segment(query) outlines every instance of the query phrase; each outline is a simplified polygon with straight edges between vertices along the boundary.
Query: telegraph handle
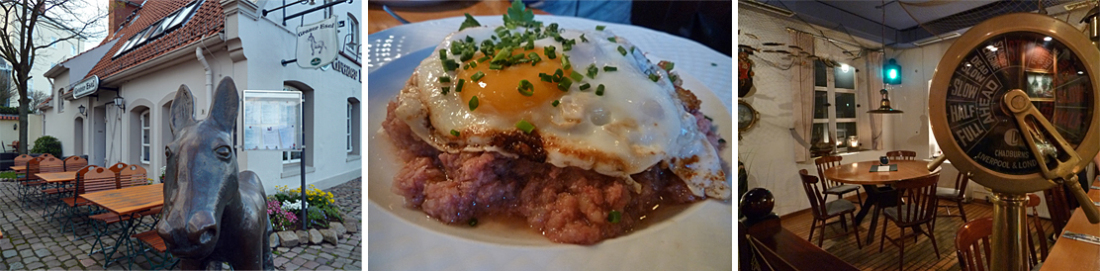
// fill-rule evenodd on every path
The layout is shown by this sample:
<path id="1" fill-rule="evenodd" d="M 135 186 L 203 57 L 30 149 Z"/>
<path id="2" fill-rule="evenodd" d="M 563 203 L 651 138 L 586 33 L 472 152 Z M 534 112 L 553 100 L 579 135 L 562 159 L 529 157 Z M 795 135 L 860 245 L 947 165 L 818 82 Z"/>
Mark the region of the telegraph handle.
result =
<path id="1" fill-rule="evenodd" d="M 1096 224 L 1100 223 L 1100 212 L 1083 190 L 1078 181 L 1077 176 L 1072 176 L 1068 182 L 1070 190 L 1080 205 L 1091 224 Z M 1056 180 L 1060 184 L 1065 183 L 1065 179 L 1060 178 Z"/>
<path id="2" fill-rule="evenodd" d="M 946 155 L 942 155 L 938 157 L 937 157 L 927 165 L 928 172 L 929 171 L 935 171 L 936 168 L 940 167 L 943 162 L 947 159 Z"/>

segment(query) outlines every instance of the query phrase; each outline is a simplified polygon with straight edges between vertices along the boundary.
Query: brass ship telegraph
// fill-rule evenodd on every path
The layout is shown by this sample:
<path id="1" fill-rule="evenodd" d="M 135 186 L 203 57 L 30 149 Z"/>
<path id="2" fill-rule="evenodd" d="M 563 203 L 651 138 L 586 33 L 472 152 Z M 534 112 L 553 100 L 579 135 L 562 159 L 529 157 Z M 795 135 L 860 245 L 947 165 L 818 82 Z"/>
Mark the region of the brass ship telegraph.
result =
<path id="1" fill-rule="evenodd" d="M 992 191 L 994 228 L 992 238 L 991 270 L 1027 270 L 1025 211 L 1026 193 L 1038 191 L 1065 184 L 1073 194 L 1091 223 L 1100 223 L 1100 214 L 1085 194 L 1076 177 L 1097 153 L 1100 141 L 1100 52 L 1081 31 L 1066 23 L 1048 16 L 1028 13 L 1002 15 L 985 21 L 971 28 L 948 49 L 936 69 L 929 96 L 929 116 L 934 136 L 945 154 L 928 166 L 931 171 L 948 158 L 959 171 L 973 172 L 973 180 Z"/>

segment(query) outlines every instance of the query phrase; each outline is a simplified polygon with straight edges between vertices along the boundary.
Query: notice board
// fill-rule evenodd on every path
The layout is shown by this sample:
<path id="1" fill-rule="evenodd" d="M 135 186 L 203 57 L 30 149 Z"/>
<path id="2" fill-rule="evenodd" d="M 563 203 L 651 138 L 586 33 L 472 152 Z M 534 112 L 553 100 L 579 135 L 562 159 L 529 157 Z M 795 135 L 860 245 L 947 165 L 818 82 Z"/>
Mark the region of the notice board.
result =
<path id="1" fill-rule="evenodd" d="M 301 137 L 302 127 L 302 92 L 292 91 L 244 90 L 243 107 L 244 126 L 243 131 L 244 135 L 243 140 L 245 150 L 296 151 L 300 151 L 302 147 Z"/>

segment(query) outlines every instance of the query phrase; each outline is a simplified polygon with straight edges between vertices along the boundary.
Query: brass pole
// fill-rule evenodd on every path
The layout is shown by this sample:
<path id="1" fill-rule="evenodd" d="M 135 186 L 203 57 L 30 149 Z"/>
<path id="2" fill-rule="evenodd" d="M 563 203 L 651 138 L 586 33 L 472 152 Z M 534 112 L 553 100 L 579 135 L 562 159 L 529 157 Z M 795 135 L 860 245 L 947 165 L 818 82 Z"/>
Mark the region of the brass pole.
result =
<path id="1" fill-rule="evenodd" d="M 1026 244 L 1025 204 L 1028 200 L 1025 194 L 1014 194 L 994 192 L 992 198 L 994 203 L 993 218 L 994 222 L 991 243 L 992 248 L 991 263 L 991 270 L 1008 271 L 1028 271 Z"/>

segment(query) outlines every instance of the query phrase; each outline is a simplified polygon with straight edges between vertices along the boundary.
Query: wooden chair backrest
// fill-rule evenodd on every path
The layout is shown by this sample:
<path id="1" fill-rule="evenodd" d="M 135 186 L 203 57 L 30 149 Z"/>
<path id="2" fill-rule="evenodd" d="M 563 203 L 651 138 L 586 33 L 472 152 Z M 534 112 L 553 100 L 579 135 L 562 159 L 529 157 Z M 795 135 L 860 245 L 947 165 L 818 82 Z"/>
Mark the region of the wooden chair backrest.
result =
<path id="1" fill-rule="evenodd" d="M 1053 231 L 1056 233 L 1061 233 L 1066 224 L 1068 223 L 1072 210 L 1067 198 L 1066 191 L 1062 185 L 1055 185 L 1051 188 L 1043 191 L 1044 195 L 1046 198 L 1046 203 L 1053 227 Z"/>
<path id="2" fill-rule="evenodd" d="M 993 222 L 991 217 L 984 217 L 978 219 L 972 220 L 961 227 L 958 231 L 955 238 L 956 251 L 959 264 L 962 270 L 973 271 L 982 271 L 989 270 L 991 251 L 990 237 L 992 233 L 992 226 Z"/>
<path id="3" fill-rule="evenodd" d="M 79 156 L 74 155 L 64 159 L 64 163 L 65 171 L 75 171 L 83 168 L 88 165 L 87 160 Z"/>
<path id="4" fill-rule="evenodd" d="M 1049 245 L 1047 242 L 1047 237 L 1044 230 L 1038 215 L 1037 206 L 1041 203 L 1040 199 L 1036 194 L 1028 193 L 1027 195 L 1029 200 L 1026 206 L 1031 209 L 1033 214 L 1027 223 L 1028 244 L 1029 250 L 1030 266 L 1034 266 L 1046 259 L 1049 253 Z M 1038 248 L 1037 246 L 1033 243 L 1038 243 Z"/>
<path id="5" fill-rule="evenodd" d="M 89 165 L 79 171 L 77 175 L 78 180 L 78 194 L 82 194 L 100 191 L 117 189 L 116 175 L 108 169 L 93 165 Z"/>
<path id="6" fill-rule="evenodd" d="M 32 174 L 39 173 L 39 169 L 40 163 L 46 157 L 40 156 L 36 157 L 35 157 L 27 162 L 27 170 L 28 176 L 32 176 L 29 174 Z"/>
<path id="7" fill-rule="evenodd" d="M 133 186 L 144 185 L 148 184 L 147 175 L 147 171 L 142 167 L 138 165 L 129 165 L 124 168 L 118 173 L 118 188 L 123 188 Z"/>
<path id="8" fill-rule="evenodd" d="M 29 161 L 35 158 L 27 154 L 22 154 L 14 158 L 14 165 L 17 166 L 26 166 Z"/>
<path id="9" fill-rule="evenodd" d="M 823 156 L 814 160 L 817 170 L 818 178 L 822 180 L 822 190 L 828 189 L 835 186 L 840 184 L 834 181 L 832 181 L 826 178 L 823 172 L 827 169 L 841 165 L 841 160 L 844 158 L 840 156 Z"/>
<path id="10" fill-rule="evenodd" d="M 56 157 L 49 153 L 42 153 L 44 154 L 40 154 L 39 157 L 48 158 L 53 157 L 51 158 L 56 158 Z"/>
<path id="11" fill-rule="evenodd" d="M 958 192 L 956 199 L 961 199 L 964 197 L 967 185 L 968 185 L 971 174 L 967 172 L 960 171 L 956 177 L 955 184 L 955 188 Z"/>
<path id="12" fill-rule="evenodd" d="M 36 173 L 59 172 L 64 171 L 64 161 L 55 157 L 47 157 L 39 162 L 38 166 L 38 170 Z"/>
<path id="13" fill-rule="evenodd" d="M 117 174 L 119 173 L 128 166 L 127 164 L 120 162 L 117 163 L 109 167 L 108 169 L 113 172 Z"/>
<path id="14" fill-rule="evenodd" d="M 902 150 L 896 150 L 894 151 L 889 151 L 886 156 L 891 160 L 915 160 L 916 156 L 916 152 L 914 151 Z"/>
<path id="15" fill-rule="evenodd" d="M 939 178 L 938 174 L 931 175 L 897 182 L 893 186 L 898 189 L 899 196 L 897 204 L 898 212 L 898 223 L 899 227 L 908 227 L 929 222 L 935 218 L 935 213 L 937 204 L 936 191 L 936 185 Z M 902 199 L 905 200 L 903 204 Z"/>
<path id="16" fill-rule="evenodd" d="M 822 219 L 826 217 L 827 213 L 825 210 L 825 201 L 822 192 L 817 184 L 819 180 L 816 176 L 810 175 L 806 169 L 800 169 L 799 173 L 802 185 L 810 202 L 811 206 L 810 210 L 814 218 L 818 219 Z"/>

